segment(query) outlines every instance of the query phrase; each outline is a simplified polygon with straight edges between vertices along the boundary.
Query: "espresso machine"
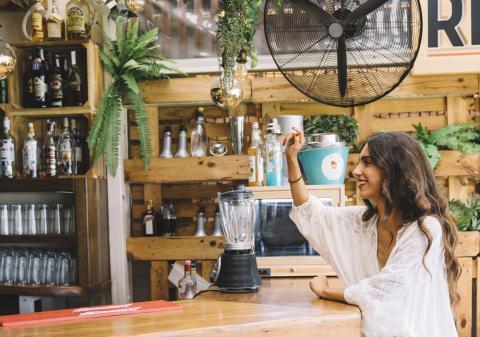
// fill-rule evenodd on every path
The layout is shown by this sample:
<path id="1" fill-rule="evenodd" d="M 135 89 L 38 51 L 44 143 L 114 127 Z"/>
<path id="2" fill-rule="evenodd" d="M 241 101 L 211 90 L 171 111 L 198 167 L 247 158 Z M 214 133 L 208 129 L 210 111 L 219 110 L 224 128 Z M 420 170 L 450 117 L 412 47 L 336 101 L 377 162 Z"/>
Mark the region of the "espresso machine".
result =
<path id="1" fill-rule="evenodd" d="M 218 194 L 219 200 L 219 207 L 222 220 L 222 225 L 225 242 L 224 253 L 219 257 L 214 275 L 214 281 L 215 285 L 224 291 L 231 292 L 255 292 L 261 284 L 257 266 L 254 248 L 254 231 L 256 215 L 255 212 L 255 199 L 252 191 L 242 190 L 235 190 Z"/>

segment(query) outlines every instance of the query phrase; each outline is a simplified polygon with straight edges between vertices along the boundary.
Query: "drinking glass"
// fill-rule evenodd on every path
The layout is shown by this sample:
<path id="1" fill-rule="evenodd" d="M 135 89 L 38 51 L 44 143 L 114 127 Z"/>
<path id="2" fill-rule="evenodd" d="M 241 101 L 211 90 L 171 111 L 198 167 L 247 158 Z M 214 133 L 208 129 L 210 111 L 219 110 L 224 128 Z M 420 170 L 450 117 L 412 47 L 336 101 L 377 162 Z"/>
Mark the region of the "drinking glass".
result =
<path id="1" fill-rule="evenodd" d="M 33 204 L 25 204 L 27 205 L 22 205 L 22 218 L 24 234 L 29 235 L 36 235 L 37 233 L 37 229 L 35 211 L 35 205 Z"/>
<path id="2" fill-rule="evenodd" d="M 74 211 L 73 207 L 65 207 L 63 210 L 63 233 L 69 235 L 74 234 L 75 230 L 74 225 Z"/>
<path id="3" fill-rule="evenodd" d="M 35 250 L 29 252 L 27 282 L 29 284 L 35 285 L 39 285 L 40 283 L 40 272 L 41 256 L 39 251 Z"/>
<path id="4" fill-rule="evenodd" d="M 76 284 L 77 282 L 77 262 L 75 257 L 71 256 L 69 261 L 70 263 L 70 283 L 72 284 Z"/>
<path id="5" fill-rule="evenodd" d="M 68 286 L 70 283 L 70 272 L 69 268 L 70 260 L 70 254 L 66 252 L 62 252 L 58 254 L 57 254 L 55 270 L 56 280 L 56 284 L 60 286 Z"/>
<path id="6" fill-rule="evenodd" d="M 36 215 L 37 231 L 39 235 L 45 235 L 49 233 L 48 228 L 48 219 L 47 215 L 48 209 L 48 205 L 44 204 L 38 204 L 36 208 Z"/>
<path id="7" fill-rule="evenodd" d="M 22 212 L 21 205 L 10 205 L 9 210 L 9 222 L 10 232 L 14 235 L 23 235 L 24 231 L 23 229 L 22 218 Z"/>
<path id="8" fill-rule="evenodd" d="M 9 230 L 8 207 L 7 205 L 0 205 L 0 235 L 8 235 L 10 234 Z"/>
<path id="9" fill-rule="evenodd" d="M 3 283 L 9 285 L 13 284 L 13 274 L 14 268 L 13 270 L 14 263 L 14 259 L 13 250 L 9 249 L 8 248 L 5 252 L 5 257 L 3 265 Z"/>
<path id="10" fill-rule="evenodd" d="M 51 286 L 55 285 L 55 268 L 56 256 L 55 252 L 51 251 L 47 251 L 46 256 L 47 256 L 46 263 L 46 267 L 45 284 Z"/>
<path id="11" fill-rule="evenodd" d="M 0 249 L 0 284 L 3 284 L 4 282 L 5 277 L 5 273 L 6 255 L 7 255 L 5 250 L 4 249 Z"/>
<path id="12" fill-rule="evenodd" d="M 15 253 L 15 283 L 22 285 L 25 285 L 27 282 L 27 274 L 28 260 L 28 256 L 27 258 L 28 253 L 27 251 L 22 249 L 23 250 L 16 250 Z"/>
<path id="13" fill-rule="evenodd" d="M 62 218 L 61 214 L 62 212 L 62 205 L 60 204 L 53 204 L 55 205 L 51 205 L 48 209 L 49 215 L 49 220 L 50 234 L 54 234 L 59 235 L 63 232 L 61 230 L 62 224 L 61 225 Z"/>

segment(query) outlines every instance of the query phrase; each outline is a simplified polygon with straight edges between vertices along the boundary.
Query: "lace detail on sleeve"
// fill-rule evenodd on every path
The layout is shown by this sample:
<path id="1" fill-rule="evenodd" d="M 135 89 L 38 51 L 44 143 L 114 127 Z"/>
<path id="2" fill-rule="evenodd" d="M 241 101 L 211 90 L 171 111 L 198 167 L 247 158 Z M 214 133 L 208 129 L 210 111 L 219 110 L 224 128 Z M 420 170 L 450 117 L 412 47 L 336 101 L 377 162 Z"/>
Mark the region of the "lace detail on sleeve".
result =
<path id="1" fill-rule="evenodd" d="M 326 206 L 318 199 L 310 194 L 308 201 L 297 207 L 293 207 L 290 217 L 295 223 L 300 232 L 309 242 L 321 256 L 327 259 L 327 261 L 332 262 L 328 245 L 329 241 L 342 243 L 347 241 L 341 239 L 345 236 L 359 234 L 366 229 L 361 217 L 366 208 L 362 206 L 336 207 L 330 207 Z M 348 254 L 348 248 L 344 251 Z"/>
<path id="2" fill-rule="evenodd" d="M 428 241 L 426 237 L 415 222 L 404 230 L 389 258 L 386 265 L 379 274 L 365 279 L 356 284 L 348 286 L 345 290 L 344 295 L 347 302 L 359 306 L 362 312 L 363 333 L 368 337 L 379 336 L 383 337 L 392 336 L 401 336 L 402 327 L 403 305 L 410 288 L 418 278 L 431 277 L 423 265 L 423 258 L 427 247 Z M 435 220 L 425 222 L 432 235 L 432 244 L 425 258 L 426 267 L 431 271 L 436 258 L 441 255 L 439 251 L 442 247 L 440 224 Z"/>

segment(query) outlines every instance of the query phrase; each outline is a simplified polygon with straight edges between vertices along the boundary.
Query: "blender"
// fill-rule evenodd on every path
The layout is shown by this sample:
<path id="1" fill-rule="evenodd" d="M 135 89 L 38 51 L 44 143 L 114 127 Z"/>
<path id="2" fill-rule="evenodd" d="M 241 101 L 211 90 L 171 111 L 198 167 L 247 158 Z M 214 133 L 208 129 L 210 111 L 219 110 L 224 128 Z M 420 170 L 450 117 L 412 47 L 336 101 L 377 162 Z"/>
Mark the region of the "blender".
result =
<path id="1" fill-rule="evenodd" d="M 261 283 L 256 261 L 254 249 L 254 228 L 256 215 L 255 212 L 255 199 L 252 191 L 242 190 L 235 190 L 218 194 L 220 212 L 222 220 L 222 225 L 225 242 L 224 252 L 219 258 L 217 262 L 215 279 L 214 281 L 216 286 L 227 292 L 255 292 Z"/>

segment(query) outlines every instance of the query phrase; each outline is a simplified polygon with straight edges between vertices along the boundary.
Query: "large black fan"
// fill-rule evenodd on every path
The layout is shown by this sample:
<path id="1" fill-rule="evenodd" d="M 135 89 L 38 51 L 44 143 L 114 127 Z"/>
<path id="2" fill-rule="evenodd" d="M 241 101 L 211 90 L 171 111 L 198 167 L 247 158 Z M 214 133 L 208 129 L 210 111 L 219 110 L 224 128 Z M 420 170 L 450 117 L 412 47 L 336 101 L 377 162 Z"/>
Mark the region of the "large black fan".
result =
<path id="1" fill-rule="evenodd" d="M 279 6 L 277 0 L 267 0 L 265 6 L 265 34 L 270 52 L 279 69 L 288 81 L 301 92 L 313 99 L 327 104 L 346 107 L 369 103 L 382 97 L 398 86 L 411 69 L 419 50 L 422 31 L 422 18 L 419 0 L 282 0 Z"/>

